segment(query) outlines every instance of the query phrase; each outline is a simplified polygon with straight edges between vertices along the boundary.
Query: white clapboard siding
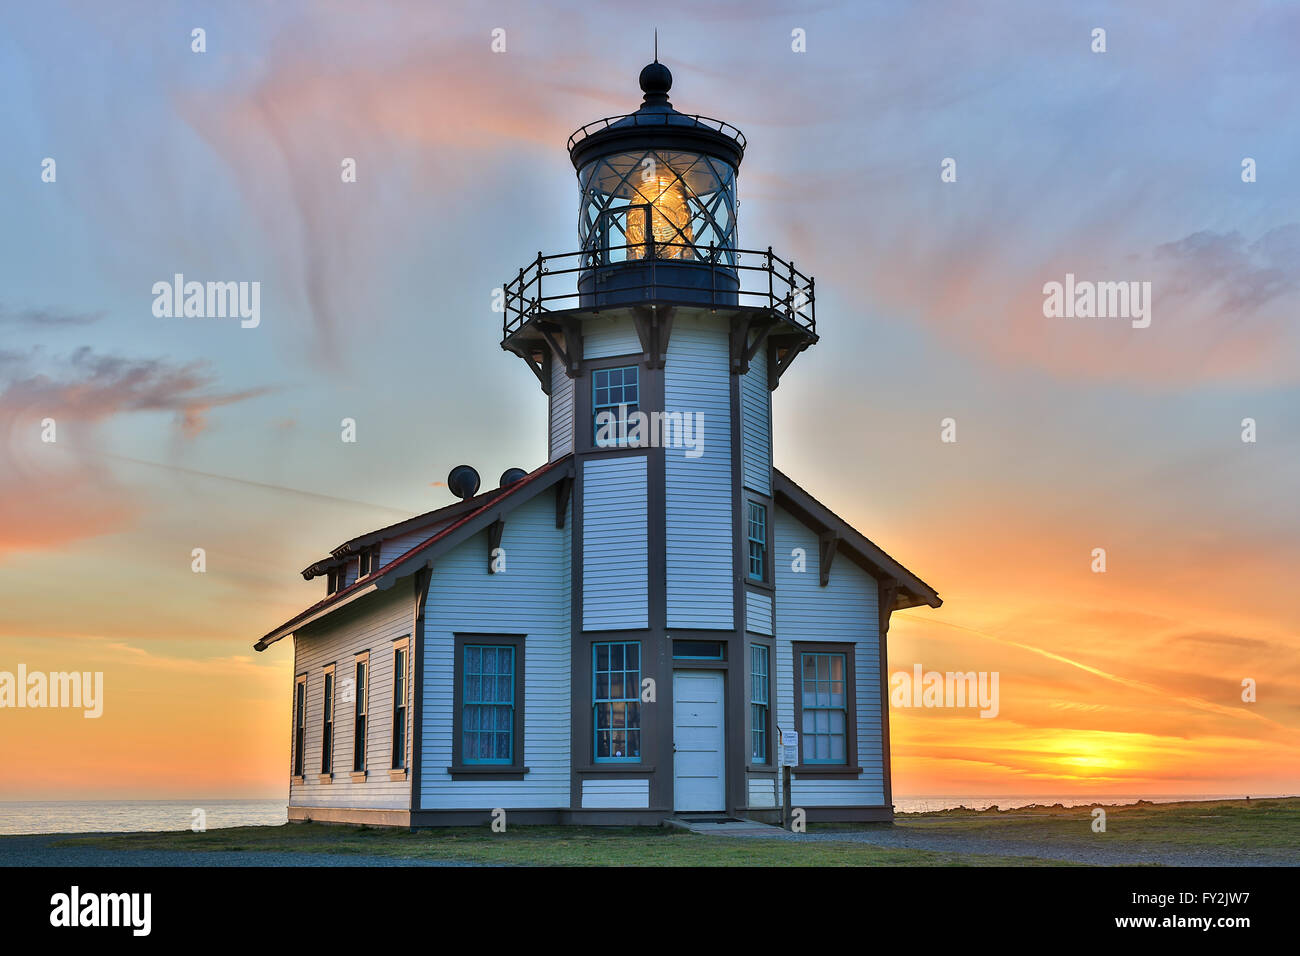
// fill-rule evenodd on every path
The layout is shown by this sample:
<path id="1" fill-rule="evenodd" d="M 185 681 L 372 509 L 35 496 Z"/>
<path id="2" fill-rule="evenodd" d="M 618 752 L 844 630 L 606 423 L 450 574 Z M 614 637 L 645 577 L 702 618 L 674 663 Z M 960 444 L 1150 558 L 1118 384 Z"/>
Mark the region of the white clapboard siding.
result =
<path id="1" fill-rule="evenodd" d="M 746 591 L 746 626 L 748 631 L 769 636 L 773 635 L 773 603 L 771 595 L 762 592 Z"/>
<path id="2" fill-rule="evenodd" d="M 552 361 L 550 408 L 549 460 L 555 460 L 571 453 L 574 448 L 575 406 L 575 382 L 565 371 L 564 363 L 557 358 Z"/>
<path id="3" fill-rule="evenodd" d="M 644 809 L 649 807 L 649 779 L 631 779 L 609 780 L 587 779 L 582 782 L 582 809 L 616 808 L 625 809 Z"/>
<path id="4" fill-rule="evenodd" d="M 665 371 L 665 412 L 703 417 L 702 456 L 690 458 L 685 447 L 665 448 L 667 605 L 668 627 L 729 629 L 734 626 L 733 587 L 733 491 L 731 460 L 730 375 L 728 369 L 728 331 L 718 320 L 678 320 L 672 329 Z"/>
<path id="5" fill-rule="evenodd" d="M 411 634 L 414 614 L 412 578 L 400 579 L 390 590 L 365 596 L 295 635 L 295 675 L 307 674 L 304 783 L 291 785 L 290 806 L 402 809 L 409 807 L 410 783 L 390 781 L 393 707 L 393 641 Z M 351 782 L 356 694 L 347 694 L 348 682 L 354 683 L 354 654 L 368 650 L 370 654 L 369 701 L 367 727 L 367 779 L 363 782 Z M 332 783 L 319 782 L 322 754 L 324 686 L 323 666 L 336 664 L 336 686 Z"/>
<path id="6" fill-rule="evenodd" d="M 748 807 L 753 808 L 772 808 L 778 806 L 776 794 L 777 780 L 776 776 L 750 775 L 748 783 Z"/>
<path id="7" fill-rule="evenodd" d="M 424 809 L 559 808 L 570 806 L 570 526 L 555 528 L 555 494 L 545 492 L 506 515 L 501 544 L 506 561 L 504 573 L 488 574 L 488 535 L 484 530 L 435 560 L 425 612 L 425 648 L 420 808 Z M 453 756 L 454 638 L 456 634 L 524 634 L 524 766 L 531 768 L 521 781 L 453 780 L 447 771 Z"/>
<path id="8" fill-rule="evenodd" d="M 642 455 L 634 456 L 584 461 L 582 468 L 583 561 L 582 601 L 584 630 L 603 630 L 648 627 L 647 459 Z"/>
<path id="9" fill-rule="evenodd" d="M 883 806 L 884 800 L 877 582 L 842 553 L 834 558 L 827 587 L 820 587 L 818 535 L 780 508 L 776 509 L 776 541 L 782 555 L 799 546 L 807 553 L 807 571 L 794 572 L 788 560 L 776 560 L 776 636 L 777 724 L 799 730 L 794 723 L 795 670 L 791 639 L 809 642 L 846 642 L 854 644 L 857 748 L 856 760 L 864 772 L 856 779 L 811 780 L 795 778 L 792 785 L 793 806 Z"/>
<path id="10" fill-rule="evenodd" d="M 625 355 L 635 355 L 642 352 L 640 340 L 632 320 L 627 317 L 600 317 L 588 319 L 583 325 L 583 354 L 586 359 L 594 359 Z"/>
<path id="11" fill-rule="evenodd" d="M 765 495 L 771 495 L 771 421 L 767 361 L 761 349 L 745 374 L 740 377 L 742 448 L 742 474 L 745 487 Z"/>

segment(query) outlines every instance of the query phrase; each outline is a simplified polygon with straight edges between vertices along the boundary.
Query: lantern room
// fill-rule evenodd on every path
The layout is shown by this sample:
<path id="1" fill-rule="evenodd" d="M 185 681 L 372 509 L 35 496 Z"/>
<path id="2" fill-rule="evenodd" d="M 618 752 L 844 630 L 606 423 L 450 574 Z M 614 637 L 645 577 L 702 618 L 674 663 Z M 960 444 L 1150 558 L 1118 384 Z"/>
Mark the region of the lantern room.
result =
<path id="1" fill-rule="evenodd" d="M 639 75 L 645 101 L 637 112 L 588 124 L 572 136 L 568 144 L 580 187 L 578 235 L 585 271 L 578 281 L 584 305 L 600 306 L 642 300 L 647 287 L 663 290 L 676 300 L 734 304 L 737 287 L 736 176 L 745 145 L 741 133 L 724 122 L 678 112 L 668 100 L 673 77 L 667 67 L 657 61 L 646 66 Z"/>
<path id="2" fill-rule="evenodd" d="M 501 286 L 502 347 L 524 358 L 548 395 L 554 383 L 552 361 L 559 360 L 570 378 L 582 375 L 584 325 L 598 319 L 606 329 L 621 322 L 636 335 L 647 364 L 662 366 L 674 318 L 706 313 L 726 319 L 732 339 L 731 370 L 742 374 L 759 355 L 770 359 L 769 387 L 774 387 L 795 356 L 817 341 L 813 279 L 771 249 L 741 249 L 737 229 L 737 177 L 747 144 L 740 131 L 724 121 L 678 111 L 668 99 L 673 80 L 668 68 L 656 60 L 640 71 L 643 104 L 634 112 L 589 122 L 570 136 L 566 145 L 579 183 L 578 251 L 537 255 Z"/>

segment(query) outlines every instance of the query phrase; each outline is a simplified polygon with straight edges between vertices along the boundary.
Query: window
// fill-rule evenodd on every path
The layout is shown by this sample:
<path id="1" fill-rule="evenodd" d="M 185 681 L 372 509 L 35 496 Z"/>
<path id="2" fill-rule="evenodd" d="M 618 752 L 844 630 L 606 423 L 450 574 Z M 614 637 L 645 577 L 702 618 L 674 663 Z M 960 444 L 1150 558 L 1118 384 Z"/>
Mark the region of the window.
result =
<path id="1" fill-rule="evenodd" d="M 306 675 L 300 675 L 295 682 L 294 719 L 293 777 L 302 778 L 304 774 L 304 759 L 306 708 Z"/>
<path id="2" fill-rule="evenodd" d="M 767 522 L 765 505 L 750 501 L 748 507 L 749 580 L 766 581 Z"/>
<path id="3" fill-rule="evenodd" d="M 352 773 L 364 775 L 366 771 L 366 743 L 367 737 L 369 654 L 358 655 L 355 661 L 355 686 L 354 751 Z"/>
<path id="4" fill-rule="evenodd" d="M 392 752 L 391 769 L 404 771 L 406 767 L 407 705 L 408 639 L 403 639 L 394 645 L 394 690 Z"/>
<path id="5" fill-rule="evenodd" d="M 842 653 L 801 652 L 801 702 L 802 708 L 801 745 L 801 759 L 803 764 L 847 764 L 848 744 L 848 689 L 846 685 L 846 655 Z"/>
<path id="6" fill-rule="evenodd" d="M 513 646 L 487 645 L 465 645 L 463 649 L 462 759 L 465 764 L 512 764 L 514 756 L 515 651 Z"/>
<path id="7" fill-rule="evenodd" d="M 593 643 L 593 685 L 595 756 L 596 762 L 640 760 L 640 642 L 635 642 Z"/>
<path id="8" fill-rule="evenodd" d="M 672 654 L 675 659 L 720 660 L 724 658 L 723 644 L 719 641 L 678 640 L 674 639 L 672 643 Z"/>
<path id="9" fill-rule="evenodd" d="M 768 764 L 768 741 L 769 685 L 769 649 L 763 645 L 752 645 L 751 650 L 751 757 L 753 764 Z"/>
<path id="10" fill-rule="evenodd" d="M 359 570 L 358 577 L 364 577 L 377 571 L 380 566 L 380 545 L 376 544 L 363 550 L 360 554 L 359 559 Z"/>
<path id="11" fill-rule="evenodd" d="M 627 444 L 627 418 L 630 413 L 638 410 L 639 392 L 638 366 L 619 367 L 592 371 L 594 444 L 598 447 L 615 447 Z"/>
<path id="12" fill-rule="evenodd" d="M 520 779 L 528 772 L 525 766 L 524 713 L 525 635 L 456 634 L 453 660 L 455 664 L 452 732 L 453 748 L 451 773 L 453 778 Z"/>
<path id="13" fill-rule="evenodd" d="M 322 751 L 321 776 L 329 776 L 333 773 L 332 759 L 334 736 L 333 732 L 335 701 L 335 669 L 333 664 L 324 669 L 324 693 L 322 727 Z"/>

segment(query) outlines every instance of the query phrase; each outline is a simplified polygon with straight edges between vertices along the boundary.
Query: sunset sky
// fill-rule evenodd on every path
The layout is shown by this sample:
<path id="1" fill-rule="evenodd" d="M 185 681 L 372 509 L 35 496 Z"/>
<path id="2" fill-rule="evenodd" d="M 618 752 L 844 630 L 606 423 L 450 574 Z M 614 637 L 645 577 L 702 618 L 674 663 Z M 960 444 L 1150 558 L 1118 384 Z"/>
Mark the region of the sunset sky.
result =
<path id="1" fill-rule="evenodd" d="M 441 481 L 461 461 L 486 477 L 546 460 L 546 399 L 523 364 L 502 351 L 491 291 L 538 253 L 576 248 L 577 189 L 564 141 L 580 124 L 635 109 L 655 27 L 678 109 L 726 118 L 749 138 L 738 180 L 740 245 L 775 248 L 816 279 L 819 344 L 799 358 L 774 394 L 775 465 L 935 587 L 946 603 L 894 615 L 889 668 L 1000 672 L 1001 711 L 892 710 L 894 794 L 1295 794 L 1300 781 L 1300 9 L 1283 3 L 1005 4 L 992 16 L 975 4 L 576 3 L 280 2 L 68 4 L 55 1 L 0 12 L 0 669 L 104 671 L 104 716 L 63 710 L 0 710 L 0 800 L 284 795 L 293 663 L 288 642 L 256 655 L 251 643 L 325 593 L 297 572 L 345 539 L 452 501 Z M 152 286 L 174 276 L 262 282 L 261 323 L 154 316 Z M 1079 279 L 1152 282 L 1152 322 L 1043 317 L 1043 283 Z M 340 182 L 341 158 L 357 159 L 357 183 Z M 342 418 L 357 420 L 357 443 L 339 441 Z M 191 28 L 205 28 L 207 53 L 191 53 Z M 956 158 L 957 182 L 940 182 L 943 158 Z M 1107 30 L 1107 53 L 1091 52 L 1093 28 Z M 57 421 L 57 443 L 41 442 L 42 419 Z M 196 547 L 207 549 L 207 573 L 190 571 Z M 940 420 L 951 417 L 958 441 L 940 442 Z M 1093 548 L 1106 549 L 1107 573 L 1092 572 Z M 1242 442 L 1242 419 L 1257 421 L 1257 442 Z M 505 29 L 506 53 L 491 52 L 492 29 Z M 57 181 L 41 182 L 44 158 L 57 160 Z M 1244 157 L 1257 161 L 1258 181 L 1242 182 Z M 1244 678 L 1258 684 L 1258 702 L 1241 701 Z M 791 51 L 793 29 L 806 31 L 807 52 Z"/>

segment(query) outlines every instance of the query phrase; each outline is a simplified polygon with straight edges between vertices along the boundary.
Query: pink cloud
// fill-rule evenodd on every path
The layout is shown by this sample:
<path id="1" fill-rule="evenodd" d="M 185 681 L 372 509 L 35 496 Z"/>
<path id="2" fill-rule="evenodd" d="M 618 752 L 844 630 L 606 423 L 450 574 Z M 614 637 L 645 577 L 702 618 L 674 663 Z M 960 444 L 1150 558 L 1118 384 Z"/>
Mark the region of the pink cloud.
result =
<path id="1" fill-rule="evenodd" d="M 94 453 L 96 429 L 112 419 L 135 412 L 171 412 L 182 436 L 192 439 L 204 430 L 210 410 L 265 393 L 265 388 L 224 393 L 211 391 L 212 378 L 200 363 L 177 365 L 158 359 L 131 359 L 97 353 L 83 346 L 64 361 L 42 361 L 38 349 L 28 354 L 12 352 L 0 353 L 0 517 L 0 556 L 10 552 L 54 549 L 74 541 L 118 531 L 127 526 L 143 505 L 108 473 Z M 46 419 L 51 421 L 53 442 L 43 440 L 47 433 Z"/>

